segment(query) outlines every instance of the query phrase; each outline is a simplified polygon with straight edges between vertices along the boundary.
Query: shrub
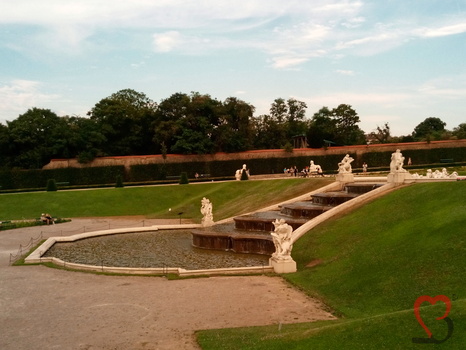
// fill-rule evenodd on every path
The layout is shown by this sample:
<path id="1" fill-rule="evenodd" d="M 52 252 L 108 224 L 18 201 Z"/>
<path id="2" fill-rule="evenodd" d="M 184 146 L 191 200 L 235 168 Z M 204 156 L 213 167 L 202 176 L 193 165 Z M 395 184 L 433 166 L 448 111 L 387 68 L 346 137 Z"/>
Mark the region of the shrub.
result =
<path id="1" fill-rule="evenodd" d="M 181 172 L 181 176 L 180 179 L 179 184 L 189 184 L 189 182 L 188 177 L 186 172 Z"/>
<path id="2" fill-rule="evenodd" d="M 122 188 L 124 187 L 123 182 L 121 175 L 117 175 L 116 179 L 116 183 L 115 187 L 118 188 Z"/>
<path id="3" fill-rule="evenodd" d="M 57 187 L 55 179 L 49 179 L 47 182 L 46 191 L 57 191 Z"/>

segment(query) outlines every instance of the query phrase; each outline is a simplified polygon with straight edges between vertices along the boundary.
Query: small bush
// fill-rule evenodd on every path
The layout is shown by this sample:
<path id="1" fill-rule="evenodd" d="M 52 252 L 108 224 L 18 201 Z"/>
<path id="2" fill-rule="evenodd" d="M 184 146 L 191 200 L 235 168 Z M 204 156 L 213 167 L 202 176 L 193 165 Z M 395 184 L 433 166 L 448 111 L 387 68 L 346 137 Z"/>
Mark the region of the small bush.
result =
<path id="1" fill-rule="evenodd" d="M 57 187 L 55 179 L 49 179 L 47 182 L 46 191 L 57 191 Z"/>
<path id="2" fill-rule="evenodd" d="M 116 179 L 116 183 L 115 187 L 118 188 L 122 188 L 124 187 L 123 182 L 121 175 L 117 175 Z"/>
<path id="3" fill-rule="evenodd" d="M 189 182 L 188 177 L 186 172 L 181 172 L 181 176 L 180 179 L 179 184 L 189 184 Z"/>
<path id="4" fill-rule="evenodd" d="M 292 144 L 289 142 L 288 142 L 282 147 L 285 151 L 285 152 L 289 153 L 293 153 L 293 149 L 294 149 Z"/>

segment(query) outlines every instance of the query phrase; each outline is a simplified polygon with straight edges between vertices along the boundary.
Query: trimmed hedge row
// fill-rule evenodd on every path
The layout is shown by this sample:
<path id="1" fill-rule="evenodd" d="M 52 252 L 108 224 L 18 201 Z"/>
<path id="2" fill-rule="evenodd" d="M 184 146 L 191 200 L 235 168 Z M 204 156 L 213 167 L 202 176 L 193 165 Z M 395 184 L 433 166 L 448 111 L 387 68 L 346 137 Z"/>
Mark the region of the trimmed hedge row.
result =
<path id="1" fill-rule="evenodd" d="M 337 173 L 338 164 L 344 156 L 346 152 L 339 154 L 332 154 L 321 156 L 293 156 L 293 152 L 284 158 L 263 158 L 244 160 L 233 160 L 202 162 L 168 163 L 156 164 L 132 165 L 126 173 L 124 166 L 91 167 L 81 168 L 67 168 L 48 170 L 8 170 L 0 171 L 0 190 L 17 189 L 45 188 L 48 179 L 54 179 L 60 188 L 60 183 L 65 183 L 69 186 L 82 186 L 115 184 L 118 175 L 126 182 L 143 182 L 164 180 L 170 177 L 178 176 L 185 171 L 189 178 L 194 178 L 196 173 L 203 177 L 234 177 L 236 170 L 241 169 L 243 164 L 246 163 L 251 175 L 282 173 L 284 168 L 296 166 L 299 170 L 309 165 L 310 159 L 322 167 L 325 173 Z M 441 163 L 441 159 L 449 159 L 455 162 L 466 162 L 466 148 L 459 148 L 424 149 L 403 151 L 403 155 L 406 159 L 405 164 L 410 157 L 413 165 L 434 164 Z M 361 154 L 349 154 L 355 159 L 352 164 L 353 168 L 361 168 L 364 161 L 368 164 L 370 168 L 388 168 L 392 151 L 385 152 L 368 152 Z"/>
<path id="2" fill-rule="evenodd" d="M 20 170 L 16 169 L 0 171 L 0 182 L 1 190 L 16 189 L 45 188 L 49 179 L 54 179 L 60 188 L 60 183 L 66 183 L 67 186 L 82 186 L 100 184 L 116 183 L 115 182 L 118 175 L 124 177 L 125 170 L 124 166 L 108 166 L 106 167 L 70 168 L 53 169 L 43 170 Z"/>
<path id="3" fill-rule="evenodd" d="M 179 175 L 182 172 L 187 172 L 189 178 L 194 178 L 195 174 L 208 174 L 212 177 L 222 177 L 229 176 L 233 177 L 237 169 L 241 169 L 243 164 L 246 163 L 252 175 L 279 173 L 283 172 L 283 168 L 289 168 L 296 165 L 299 170 L 309 165 L 311 159 L 322 167 L 325 173 L 336 173 L 338 170 L 338 164 L 346 154 L 342 152 L 341 154 L 333 154 L 321 156 L 294 156 L 291 152 L 289 157 L 281 158 L 262 158 L 246 160 L 234 160 L 203 162 L 196 162 L 136 165 L 131 166 L 129 174 L 128 181 L 134 182 L 162 180 L 169 176 Z M 442 159 L 452 159 L 456 162 L 462 162 L 466 161 L 466 148 L 445 148 L 441 149 L 424 149 L 403 151 L 403 155 L 406 158 L 405 165 L 410 157 L 414 165 L 429 164 L 435 164 L 440 163 Z M 365 161 L 370 167 L 379 168 L 389 168 L 390 161 L 393 151 L 382 152 L 368 152 L 361 154 L 349 154 L 355 159 L 353 163 L 353 168 L 361 168 Z"/>

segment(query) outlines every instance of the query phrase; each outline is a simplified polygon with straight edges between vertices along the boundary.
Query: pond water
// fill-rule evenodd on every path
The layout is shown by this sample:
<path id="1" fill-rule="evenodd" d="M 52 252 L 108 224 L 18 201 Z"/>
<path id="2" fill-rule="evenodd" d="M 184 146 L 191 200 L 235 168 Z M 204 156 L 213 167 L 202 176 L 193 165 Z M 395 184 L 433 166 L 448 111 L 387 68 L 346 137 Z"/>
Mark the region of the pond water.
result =
<path id="1" fill-rule="evenodd" d="M 189 270 L 237 267 L 264 266 L 268 265 L 270 256 L 254 254 L 241 254 L 230 252 L 200 249 L 192 246 L 192 236 L 190 231 L 184 230 L 160 230 L 151 232 L 132 233 L 93 237 L 73 242 L 63 242 L 54 244 L 43 256 L 50 257 L 55 257 L 68 262 L 101 266 L 146 268 L 155 267 L 179 267 Z"/>

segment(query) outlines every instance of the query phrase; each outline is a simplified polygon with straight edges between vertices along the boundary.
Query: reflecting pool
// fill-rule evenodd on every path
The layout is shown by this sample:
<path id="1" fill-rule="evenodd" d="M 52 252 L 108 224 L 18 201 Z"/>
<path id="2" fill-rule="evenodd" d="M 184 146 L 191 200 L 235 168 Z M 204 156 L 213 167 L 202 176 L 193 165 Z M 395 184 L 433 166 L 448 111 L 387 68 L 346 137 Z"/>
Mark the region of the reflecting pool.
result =
<path id="1" fill-rule="evenodd" d="M 160 230 L 151 232 L 131 233 L 94 237 L 72 242 L 62 242 L 54 244 L 43 256 L 48 257 L 55 257 L 67 262 L 91 265 L 104 266 L 145 268 L 158 267 L 180 267 L 188 270 L 222 268 L 258 266 L 268 266 L 269 256 L 254 254 L 241 254 L 230 252 L 207 250 L 193 247 L 191 231 L 185 230 Z"/>

